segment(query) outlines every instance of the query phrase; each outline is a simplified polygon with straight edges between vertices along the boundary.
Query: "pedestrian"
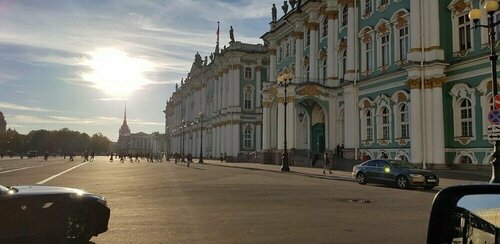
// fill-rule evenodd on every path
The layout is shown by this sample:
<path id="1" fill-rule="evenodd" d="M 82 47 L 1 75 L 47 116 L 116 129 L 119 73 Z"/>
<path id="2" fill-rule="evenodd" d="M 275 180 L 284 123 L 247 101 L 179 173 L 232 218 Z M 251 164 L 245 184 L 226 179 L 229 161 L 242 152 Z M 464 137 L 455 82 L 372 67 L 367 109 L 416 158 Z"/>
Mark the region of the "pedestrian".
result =
<path id="1" fill-rule="evenodd" d="M 49 154 L 47 150 L 44 156 L 44 161 L 48 161 Z"/>
<path id="2" fill-rule="evenodd" d="M 90 161 L 93 162 L 95 158 L 95 152 L 93 151 L 92 150 L 91 155 Z"/>
<path id="3" fill-rule="evenodd" d="M 187 159 L 187 167 L 190 167 L 190 163 L 192 163 L 192 156 L 190 153 L 186 155 L 188 156 L 186 157 Z"/>
<path id="4" fill-rule="evenodd" d="M 344 145 L 343 143 L 340 149 L 340 158 L 343 158 L 344 154 L 344 148 L 345 150 Z"/>
<path id="5" fill-rule="evenodd" d="M 223 153 L 220 153 L 220 161 L 222 164 L 223 160 Z"/>
<path id="6" fill-rule="evenodd" d="M 84 158 L 84 162 L 88 162 L 89 160 L 88 156 L 89 158 L 89 153 L 86 151 L 85 151 L 83 156 Z"/>
<path id="7" fill-rule="evenodd" d="M 330 164 L 331 164 L 331 160 L 330 156 L 328 152 L 325 152 L 323 156 L 323 163 L 324 165 L 323 170 L 323 174 L 326 174 L 325 171 L 328 167 L 328 169 L 330 174 L 332 174 L 331 168 L 332 170 L 332 168 Z"/>
<path id="8" fill-rule="evenodd" d="M 227 162 L 227 155 L 225 151 L 224 154 L 224 161 Z"/>
<path id="9" fill-rule="evenodd" d="M 113 154 L 112 152 L 109 160 L 111 162 L 113 162 Z"/>

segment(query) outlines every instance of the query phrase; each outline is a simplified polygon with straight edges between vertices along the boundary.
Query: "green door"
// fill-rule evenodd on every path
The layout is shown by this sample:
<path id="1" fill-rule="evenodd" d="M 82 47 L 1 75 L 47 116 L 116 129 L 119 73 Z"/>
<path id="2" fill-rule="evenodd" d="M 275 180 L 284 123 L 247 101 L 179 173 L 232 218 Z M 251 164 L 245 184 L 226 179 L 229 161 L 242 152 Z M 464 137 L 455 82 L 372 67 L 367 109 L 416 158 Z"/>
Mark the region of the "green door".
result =
<path id="1" fill-rule="evenodd" d="M 311 150 L 316 153 L 322 154 L 325 150 L 325 124 L 323 123 L 318 123 L 312 126 L 312 130 L 311 135 L 312 136 L 311 141 Z"/>

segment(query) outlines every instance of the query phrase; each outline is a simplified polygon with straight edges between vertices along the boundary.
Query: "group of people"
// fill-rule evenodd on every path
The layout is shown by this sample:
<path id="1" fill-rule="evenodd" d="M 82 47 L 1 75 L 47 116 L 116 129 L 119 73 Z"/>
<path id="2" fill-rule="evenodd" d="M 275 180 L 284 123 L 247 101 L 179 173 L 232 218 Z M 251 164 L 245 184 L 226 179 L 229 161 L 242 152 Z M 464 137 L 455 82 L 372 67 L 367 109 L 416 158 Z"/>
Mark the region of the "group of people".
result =
<path id="1" fill-rule="evenodd" d="M 189 166 L 190 168 L 190 164 L 193 163 L 193 158 L 192 154 L 188 153 L 188 154 L 184 156 L 183 154 L 178 153 L 174 153 L 173 155 L 175 164 L 183 162 L 186 162 L 188 168 Z"/>
<path id="2" fill-rule="evenodd" d="M 113 163 L 114 159 L 119 159 L 121 163 L 125 163 L 123 162 L 128 161 L 131 163 L 140 163 L 141 159 L 151 163 L 158 162 L 163 162 L 165 159 L 167 163 L 168 161 L 169 163 L 169 156 L 162 153 L 163 154 L 157 154 L 149 153 L 145 154 L 141 153 L 142 154 L 136 153 L 134 154 L 130 153 L 111 153 L 110 156 L 109 161 Z"/>

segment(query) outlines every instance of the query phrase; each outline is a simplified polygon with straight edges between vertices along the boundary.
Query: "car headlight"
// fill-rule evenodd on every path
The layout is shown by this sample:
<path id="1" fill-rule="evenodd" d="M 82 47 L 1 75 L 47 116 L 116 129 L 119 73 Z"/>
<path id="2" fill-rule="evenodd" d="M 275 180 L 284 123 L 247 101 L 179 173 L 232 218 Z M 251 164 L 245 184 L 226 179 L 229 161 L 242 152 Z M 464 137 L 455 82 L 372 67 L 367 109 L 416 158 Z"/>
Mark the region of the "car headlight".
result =
<path id="1" fill-rule="evenodd" d="M 416 178 L 423 177 L 423 175 L 419 174 L 410 174 L 411 177 Z"/>

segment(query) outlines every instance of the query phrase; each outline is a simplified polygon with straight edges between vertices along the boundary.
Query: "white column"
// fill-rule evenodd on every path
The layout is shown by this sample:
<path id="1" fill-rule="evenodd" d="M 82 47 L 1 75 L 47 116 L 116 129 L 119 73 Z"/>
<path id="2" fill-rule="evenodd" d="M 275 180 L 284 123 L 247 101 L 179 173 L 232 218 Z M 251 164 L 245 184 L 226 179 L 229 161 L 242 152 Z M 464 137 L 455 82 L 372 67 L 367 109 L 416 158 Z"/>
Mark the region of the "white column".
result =
<path id="1" fill-rule="evenodd" d="M 409 84 L 410 88 L 410 95 L 411 99 L 410 108 L 410 135 L 411 141 L 410 145 L 411 155 L 411 162 L 416 164 L 420 164 L 423 162 L 422 151 L 422 131 L 421 116 L 422 118 L 421 109 L 421 90 L 419 84 L 420 80 L 410 80 Z"/>
<path id="2" fill-rule="evenodd" d="M 263 150 L 262 149 L 262 125 L 258 124 L 256 127 L 255 136 L 255 147 L 257 151 Z"/>
<path id="3" fill-rule="evenodd" d="M 217 137 L 216 128 L 213 127 L 213 124 L 212 126 L 212 145 L 211 143 L 212 147 L 212 154 L 215 158 L 217 155 L 216 147 L 217 143 L 217 140 L 216 135 Z"/>
<path id="4" fill-rule="evenodd" d="M 263 150 L 269 150 L 270 148 L 270 132 L 271 134 L 270 125 L 271 127 L 270 120 L 270 108 L 268 103 L 264 105 L 263 106 L 263 131 L 262 136 Z"/>
<path id="5" fill-rule="evenodd" d="M 352 5 L 352 3 L 349 3 L 348 11 L 347 40 L 347 49 L 346 72 L 345 79 L 349 81 L 353 81 L 355 78 L 355 66 L 356 68 L 355 59 L 356 61 L 355 54 L 355 44 L 354 44 L 357 40 L 355 30 L 356 21 L 354 17 L 354 9 Z M 347 141 L 347 136 L 346 139 Z"/>
<path id="6" fill-rule="evenodd" d="M 409 28 L 410 34 L 410 51 L 408 55 L 408 61 L 420 61 L 420 53 L 421 45 L 420 41 L 421 35 L 423 31 L 420 26 L 421 19 L 420 16 L 421 9 L 420 8 L 420 2 L 423 0 L 414 0 L 410 2 L 410 7 L 411 11 L 409 24 L 411 22 L 410 30 Z M 413 137 L 412 140 L 413 143 Z"/>
<path id="7" fill-rule="evenodd" d="M 276 81 L 276 72 L 277 64 L 276 49 L 276 45 L 275 41 L 271 40 L 270 43 L 270 47 L 268 50 L 270 57 L 269 78 L 269 82 L 271 83 L 275 83 Z"/>
<path id="8" fill-rule="evenodd" d="M 284 107 L 283 103 L 280 102 L 277 104 L 278 108 L 278 116 L 277 120 L 278 126 L 276 127 L 278 131 L 277 143 L 277 149 L 283 149 L 284 139 L 284 129 L 283 125 L 284 121 Z M 280 95 L 278 96 L 282 97 L 283 95 L 283 93 L 279 93 Z"/>
<path id="9" fill-rule="evenodd" d="M 261 97 L 262 85 L 262 75 L 261 73 L 262 63 L 260 59 L 257 60 L 257 65 L 255 68 L 256 81 L 255 100 L 255 107 L 257 108 L 261 107 L 262 101 Z"/>
<path id="10" fill-rule="evenodd" d="M 338 33 L 336 30 L 335 26 L 337 26 L 338 12 L 334 10 L 328 10 L 326 15 L 328 19 L 328 34 L 327 39 L 328 45 L 327 54 L 328 52 L 327 61 L 327 85 L 332 86 L 339 86 L 339 81 L 338 76 L 336 68 L 337 67 L 336 62 L 338 54 L 336 50 L 336 45 L 338 37 Z"/>
<path id="11" fill-rule="evenodd" d="M 355 130 L 360 130 L 357 126 L 356 120 L 357 116 L 356 117 L 357 111 L 357 100 L 355 96 L 355 91 L 356 87 L 353 85 L 348 85 L 344 87 L 344 114 L 345 118 L 344 122 L 345 132 L 344 130 L 345 140 L 345 148 L 353 149 L 353 148 L 357 147 L 356 140 L 355 136 L 351 136 L 355 133 Z"/>
<path id="12" fill-rule="evenodd" d="M 313 23 L 309 23 L 310 37 L 310 51 L 309 58 L 310 80 L 312 81 L 318 81 L 318 44 L 319 46 L 318 39 L 318 24 L 314 22 Z"/>
<path id="13" fill-rule="evenodd" d="M 439 5 L 439 1 L 431 0 L 424 0 L 424 5 L 426 9 L 424 12 L 425 16 L 424 20 L 425 26 L 432 26 L 432 28 L 426 28 L 428 32 L 425 36 L 427 37 L 426 47 L 429 48 L 429 51 L 426 51 L 426 61 L 439 60 L 444 60 L 444 51 L 439 47 L 441 46 L 440 39 L 440 25 L 434 24 L 440 22 Z"/>
<path id="14" fill-rule="evenodd" d="M 233 106 L 234 104 L 234 96 L 235 98 L 234 89 L 235 82 L 234 77 L 234 65 L 230 65 L 229 67 L 228 74 L 228 81 L 227 85 L 228 89 L 228 99 L 226 105 L 228 108 Z"/>
<path id="15" fill-rule="evenodd" d="M 425 87 L 424 91 L 423 89 L 425 102 L 424 108 L 425 116 L 425 132 L 424 130 L 425 136 L 425 143 L 424 141 L 426 153 L 425 162 L 430 164 L 434 157 L 433 153 L 434 149 L 433 150 L 434 145 L 433 136 L 433 120 L 432 116 L 433 112 L 433 106 L 435 106 L 433 99 L 432 89 L 429 88 L 431 87 Z"/>
<path id="16" fill-rule="evenodd" d="M 233 86 L 232 93 L 233 99 L 232 106 L 239 107 L 240 105 L 240 68 L 242 66 L 238 63 L 233 66 L 233 75 L 232 82 Z"/>
<path id="17" fill-rule="evenodd" d="M 289 149 L 294 148 L 296 147 L 295 134 L 295 130 L 296 112 L 294 100 L 290 99 L 294 94 L 293 92 L 289 92 L 293 89 L 293 86 L 289 86 L 287 89 L 287 95 L 288 99 L 287 100 L 289 101 L 287 105 L 287 119 L 286 117 L 287 123 L 287 135 L 286 133 L 287 139 L 287 148 Z"/>
<path id="18" fill-rule="evenodd" d="M 305 76 L 303 71 L 304 49 L 304 42 L 303 38 L 304 38 L 303 28 L 303 24 L 301 21 L 297 21 L 295 27 L 296 31 L 294 32 L 295 40 L 295 50 L 296 48 L 295 57 L 295 77 L 299 78 L 295 82 L 299 83 L 305 81 Z"/>
<path id="19" fill-rule="evenodd" d="M 337 146 L 335 145 L 341 144 L 337 139 L 336 133 L 337 131 L 337 119 L 338 121 L 337 114 L 337 96 L 334 96 L 336 97 L 329 98 L 329 104 L 328 119 L 329 117 L 328 126 L 328 132 L 327 137 L 328 135 L 329 145 L 330 146 L 328 149 L 332 150 Z"/>
<path id="20" fill-rule="evenodd" d="M 433 128 L 432 126 L 433 146 L 433 164 L 445 164 L 445 147 L 444 136 L 445 138 L 444 129 L 443 104 L 442 89 L 441 85 L 442 85 L 441 81 L 437 81 L 438 83 L 432 90 L 432 106 L 429 106 L 432 108 Z"/>
<path id="21" fill-rule="evenodd" d="M 217 128 L 217 156 L 221 156 L 220 155 L 222 152 L 222 147 L 221 149 L 223 139 L 222 136 L 222 128 L 223 127 L 219 126 Z"/>
<path id="22" fill-rule="evenodd" d="M 224 73 L 220 72 L 216 83 L 217 96 L 216 99 L 217 107 L 217 111 L 219 111 L 222 107 L 222 96 L 223 98 L 222 89 L 222 82 L 223 74 Z"/>
<path id="23" fill-rule="evenodd" d="M 237 157 L 239 152 L 240 152 L 240 124 L 235 122 L 232 126 L 232 141 L 231 139 L 232 145 L 232 153 L 234 157 Z"/>

